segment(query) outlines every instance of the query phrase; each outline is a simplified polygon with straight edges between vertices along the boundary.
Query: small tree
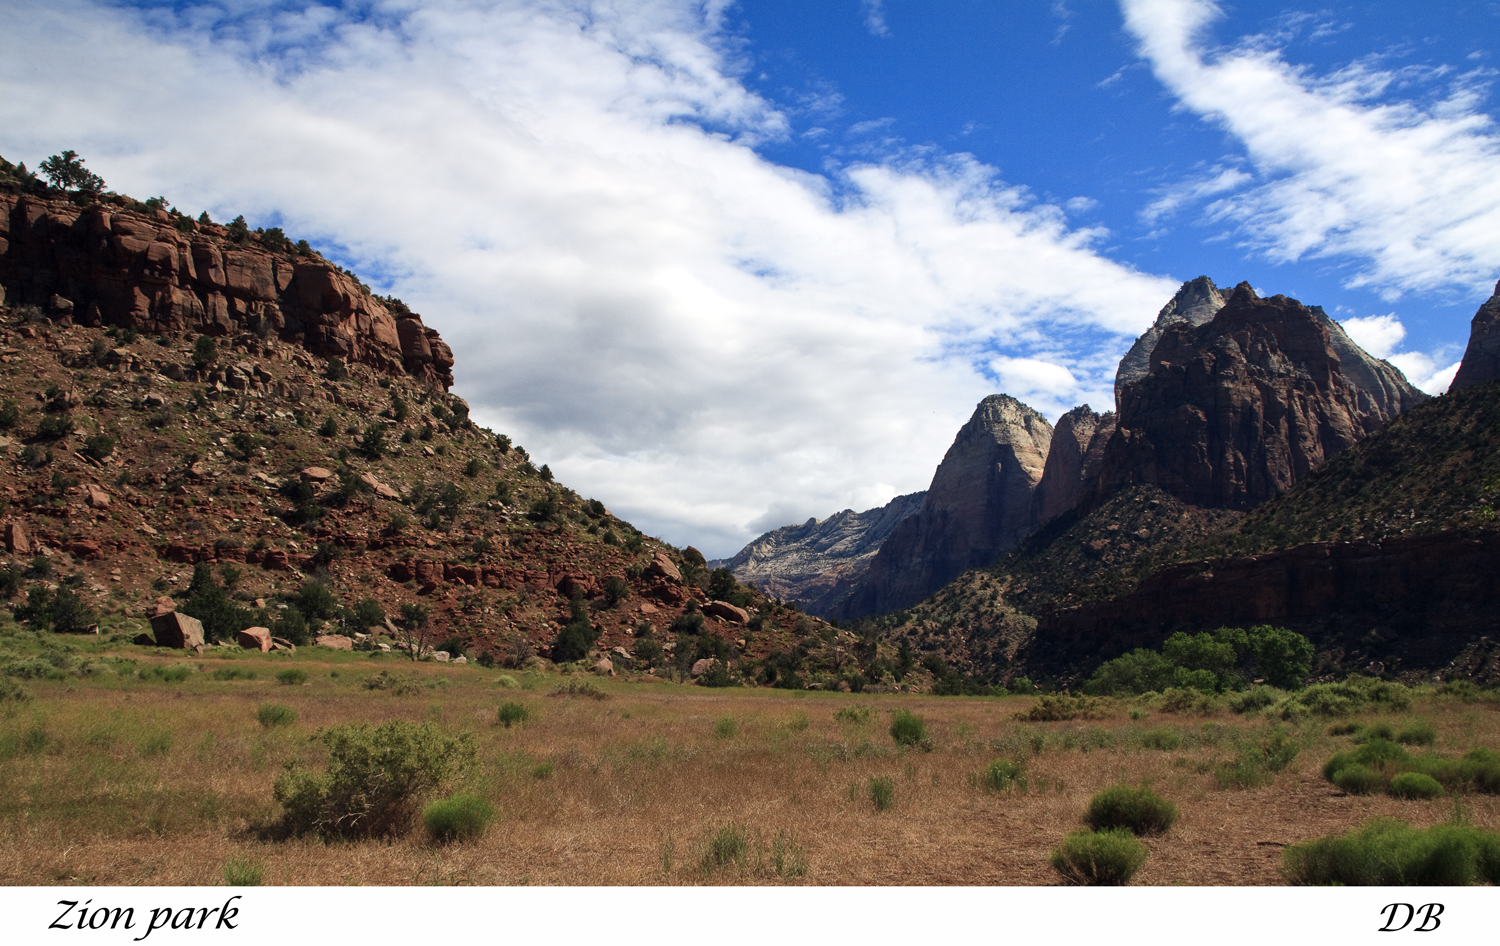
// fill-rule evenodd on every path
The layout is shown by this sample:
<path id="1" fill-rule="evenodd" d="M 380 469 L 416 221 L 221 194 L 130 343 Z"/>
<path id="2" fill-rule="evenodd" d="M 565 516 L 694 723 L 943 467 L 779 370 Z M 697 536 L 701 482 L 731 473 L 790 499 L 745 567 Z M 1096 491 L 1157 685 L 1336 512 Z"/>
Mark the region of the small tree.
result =
<path id="1" fill-rule="evenodd" d="M 63 190 L 72 190 L 95 195 L 104 189 L 105 185 L 103 178 L 84 167 L 84 159 L 71 150 L 66 150 L 60 154 L 51 156 L 44 160 L 39 167 L 43 175 L 56 187 Z"/>
<path id="2" fill-rule="evenodd" d="M 399 629 L 398 645 L 414 662 L 432 651 L 432 632 L 429 628 L 430 612 L 426 606 L 413 603 L 406 603 L 401 606 L 401 625 Z"/>

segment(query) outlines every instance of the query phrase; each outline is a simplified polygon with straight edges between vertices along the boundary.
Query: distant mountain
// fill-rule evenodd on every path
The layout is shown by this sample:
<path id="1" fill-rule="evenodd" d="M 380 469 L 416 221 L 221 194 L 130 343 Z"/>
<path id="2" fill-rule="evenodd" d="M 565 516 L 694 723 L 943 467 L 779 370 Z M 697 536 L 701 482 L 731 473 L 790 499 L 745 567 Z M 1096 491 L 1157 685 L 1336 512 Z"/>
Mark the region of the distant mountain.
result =
<path id="1" fill-rule="evenodd" d="M 890 533 L 904 519 L 920 510 L 926 492 L 918 492 L 896 497 L 884 506 L 860 512 L 847 509 L 820 521 L 812 517 L 802 524 L 785 526 L 761 535 L 729 559 L 709 561 L 709 568 L 728 567 L 740 582 L 752 583 L 768 596 L 799 603 L 808 613 L 823 614 L 831 603 L 846 593 Z"/>

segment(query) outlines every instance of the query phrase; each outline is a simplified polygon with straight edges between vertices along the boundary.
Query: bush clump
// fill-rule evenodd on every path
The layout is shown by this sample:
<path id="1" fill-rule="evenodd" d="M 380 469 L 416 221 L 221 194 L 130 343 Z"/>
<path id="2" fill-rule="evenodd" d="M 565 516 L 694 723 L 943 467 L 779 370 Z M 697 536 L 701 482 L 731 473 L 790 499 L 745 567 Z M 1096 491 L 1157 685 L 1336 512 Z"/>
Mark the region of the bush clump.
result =
<path id="1" fill-rule="evenodd" d="M 1068 882 L 1083 885 L 1117 886 L 1127 884 L 1144 863 L 1149 853 L 1147 847 L 1127 828 L 1108 828 L 1110 829 L 1081 831 L 1068 834 L 1060 846 L 1051 852 L 1050 861 L 1052 867 Z"/>
<path id="2" fill-rule="evenodd" d="M 983 770 L 979 778 L 980 785 L 987 791 L 1008 793 L 1014 790 L 1025 792 L 1027 788 L 1027 781 L 1024 774 L 1024 766 L 1022 762 L 1006 759 L 997 759 Z"/>
<path id="3" fill-rule="evenodd" d="M 904 709 L 897 709 L 894 714 L 889 733 L 897 745 L 917 747 L 929 742 L 925 721 L 922 717 Z"/>
<path id="4" fill-rule="evenodd" d="M 869 779 L 868 786 L 868 791 L 876 812 L 884 812 L 895 808 L 895 785 L 893 779 L 887 776 L 877 776 Z"/>
<path id="5" fill-rule="evenodd" d="M 279 672 L 275 675 L 278 682 L 283 685 L 293 686 L 303 684 L 307 679 L 307 675 L 305 671 L 299 668 L 289 668 Z"/>
<path id="6" fill-rule="evenodd" d="M 1107 789 L 1092 798 L 1084 820 L 1095 832 L 1113 828 L 1124 828 L 1137 835 L 1159 835 L 1164 833 L 1177 821 L 1178 813 L 1175 804 L 1160 797 L 1149 788 L 1121 785 Z"/>
<path id="7" fill-rule="evenodd" d="M 449 736 L 431 724 L 395 720 L 374 728 L 365 723 L 346 724 L 321 731 L 315 738 L 328 749 L 327 771 L 318 774 L 297 760 L 289 763 L 274 785 L 274 799 L 284 807 L 283 828 L 293 835 L 312 833 L 331 838 L 394 836 L 408 830 L 420 800 L 460 775 L 475 758 L 476 750 L 468 735 Z"/>
<path id="8" fill-rule="evenodd" d="M 1101 700 L 1082 695 L 1074 696 L 1067 693 L 1042 695 L 1039 701 L 1028 710 L 1016 713 L 1013 718 L 1021 721 L 1040 722 L 1098 718 L 1104 715 L 1105 708 Z"/>
<path id="9" fill-rule="evenodd" d="M 1500 794 L 1500 754 L 1484 748 L 1474 749 L 1457 759 L 1427 754 L 1414 755 L 1398 744 L 1383 738 L 1373 738 L 1354 750 L 1335 754 L 1323 767 L 1323 777 L 1346 791 L 1363 794 L 1383 790 L 1390 791 L 1395 778 L 1404 773 L 1420 773 L 1430 777 L 1448 791 Z"/>
<path id="10" fill-rule="evenodd" d="M 1412 695 L 1409 689 L 1401 684 L 1367 677 L 1351 677 L 1343 681 L 1311 685 L 1285 699 L 1272 708 L 1272 713 L 1288 720 L 1302 719 L 1308 716 L 1338 717 L 1347 716 L 1373 708 L 1404 712 L 1410 705 Z"/>
<path id="11" fill-rule="evenodd" d="M 1403 772 L 1392 778 L 1388 790 L 1392 796 L 1404 799 L 1433 799 L 1445 794 L 1443 787 L 1436 779 L 1424 773 L 1416 772 Z"/>
<path id="12" fill-rule="evenodd" d="M 1464 824 L 1442 824 L 1423 830 L 1393 819 L 1376 819 L 1359 829 L 1285 848 L 1283 873 L 1292 884 L 1306 885 L 1453 886 L 1470 885 L 1481 879 L 1492 884 L 1500 883 L 1500 834 Z"/>
<path id="13" fill-rule="evenodd" d="M 525 723 L 530 717 L 530 712 L 524 704 L 517 702 L 509 701 L 504 703 L 498 708 L 497 723 L 507 728 Z"/>
<path id="14" fill-rule="evenodd" d="M 495 816 L 494 807 L 485 799 L 469 794 L 458 794 L 430 803 L 422 810 L 422 820 L 430 838 L 440 843 L 471 840 L 481 836 Z"/>
<path id="15" fill-rule="evenodd" d="M 1160 651 L 1138 649 L 1101 665 L 1085 685 L 1083 692 L 1094 695 L 1137 695 L 1177 688 L 1216 693 L 1242 689 L 1251 681 L 1259 678 L 1274 687 L 1295 690 L 1310 671 L 1314 647 L 1306 637 L 1286 629 L 1261 624 L 1247 629 L 1224 627 L 1212 633 L 1175 633 L 1164 642 Z"/>
<path id="16" fill-rule="evenodd" d="M 256 714 L 257 720 L 262 727 L 270 729 L 295 724 L 298 719 L 298 712 L 293 708 L 281 703 L 269 703 L 258 706 Z"/>

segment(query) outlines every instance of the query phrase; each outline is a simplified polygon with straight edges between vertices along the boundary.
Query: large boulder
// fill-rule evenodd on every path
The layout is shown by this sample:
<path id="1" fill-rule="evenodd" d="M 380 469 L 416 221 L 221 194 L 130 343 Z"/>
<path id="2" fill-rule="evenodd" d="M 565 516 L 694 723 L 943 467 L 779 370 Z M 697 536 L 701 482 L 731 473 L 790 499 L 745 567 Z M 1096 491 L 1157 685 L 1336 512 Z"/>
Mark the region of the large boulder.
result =
<path id="1" fill-rule="evenodd" d="M 262 652 L 269 652 L 272 648 L 272 637 L 269 628 L 256 626 L 239 631 L 236 638 L 239 646 L 245 649 L 253 649 Z"/>
<path id="2" fill-rule="evenodd" d="M 709 602 L 702 607 L 703 613 L 742 625 L 749 623 L 748 611 L 727 602 L 714 600 Z"/>
<path id="3" fill-rule="evenodd" d="M 682 580 L 680 571 L 667 555 L 659 550 L 654 553 L 651 563 L 646 568 L 647 574 L 680 584 Z"/>
<path id="4" fill-rule="evenodd" d="M 31 554 L 32 547 L 23 523 L 13 521 L 5 524 L 4 529 L 4 540 L 7 551 L 22 555 Z"/>
<path id="5" fill-rule="evenodd" d="M 180 649 L 200 648 L 205 642 L 204 630 L 200 621 L 193 617 L 174 611 L 152 616 L 150 621 L 157 646 Z"/>
<path id="6" fill-rule="evenodd" d="M 339 650 L 348 650 L 352 651 L 354 642 L 351 638 L 341 635 L 318 635 L 313 642 L 317 645 Z"/>

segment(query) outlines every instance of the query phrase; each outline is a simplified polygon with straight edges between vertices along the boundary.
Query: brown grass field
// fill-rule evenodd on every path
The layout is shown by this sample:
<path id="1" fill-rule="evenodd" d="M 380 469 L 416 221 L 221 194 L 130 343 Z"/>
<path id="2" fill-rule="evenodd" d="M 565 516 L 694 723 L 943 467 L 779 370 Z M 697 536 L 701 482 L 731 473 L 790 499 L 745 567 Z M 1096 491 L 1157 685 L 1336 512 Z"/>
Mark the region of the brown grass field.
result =
<path id="1" fill-rule="evenodd" d="M 1288 724 L 1222 710 L 1184 717 L 1117 703 L 1099 720 L 1040 723 L 1015 721 L 1035 697 L 973 698 L 791 692 L 592 680 L 608 698 L 552 695 L 569 677 L 507 673 L 518 687 L 501 686 L 502 672 L 314 650 L 289 658 L 212 652 L 200 658 L 134 657 L 136 670 L 156 664 L 190 668 L 182 681 L 149 680 L 108 670 L 80 678 L 23 681 L 33 699 L 0 703 L 0 882 L 11 885 L 216 885 L 231 859 L 261 866 L 267 885 L 680 885 L 713 884 L 922 885 L 1053 885 L 1048 853 L 1079 821 L 1091 795 L 1111 785 L 1147 783 L 1178 806 L 1181 818 L 1167 834 L 1147 841 L 1152 854 L 1133 882 L 1148 885 L 1279 885 L 1282 847 L 1388 815 L 1425 827 L 1461 815 L 1476 826 L 1500 829 L 1500 798 L 1477 794 L 1425 802 L 1345 794 L 1321 778 L 1320 766 L 1349 739 L 1330 736 L 1327 718 Z M 439 846 L 419 826 L 395 841 L 266 840 L 263 829 L 279 815 L 271 787 L 288 759 L 319 760 L 315 730 L 349 721 L 424 720 L 473 735 L 479 761 L 459 788 L 487 797 L 499 815 L 479 840 Z M 1500 749 L 1495 705 L 1420 692 L 1407 712 L 1359 720 L 1426 718 L 1440 734 L 1434 751 L 1454 754 L 1479 746 Z M 1222 789 L 1213 768 L 1275 725 L 1288 725 L 1303 748 L 1271 784 L 1249 789 Z M 744 829 L 750 848 L 742 863 L 714 869 L 703 864 L 707 841 L 728 824 Z M 986 792 L 977 774 L 996 758 L 1021 759 L 1026 767 L 1026 791 Z M 899 748 L 889 734 L 890 713 L 899 706 L 925 718 L 931 749 Z M 414 675 L 417 692 L 403 696 L 362 686 L 380 669 Z M 256 707 L 273 701 L 296 709 L 297 723 L 267 730 L 257 722 Z M 867 788 L 875 776 L 894 781 L 895 806 L 877 813 Z M 506 700 L 523 703 L 532 719 L 513 728 L 496 724 L 497 707 Z M 306 683 L 280 684 L 274 675 L 292 666 L 306 672 Z M 225 667 L 256 674 L 256 680 L 214 678 Z M 863 721 L 834 717 L 856 706 L 870 710 Z"/>

